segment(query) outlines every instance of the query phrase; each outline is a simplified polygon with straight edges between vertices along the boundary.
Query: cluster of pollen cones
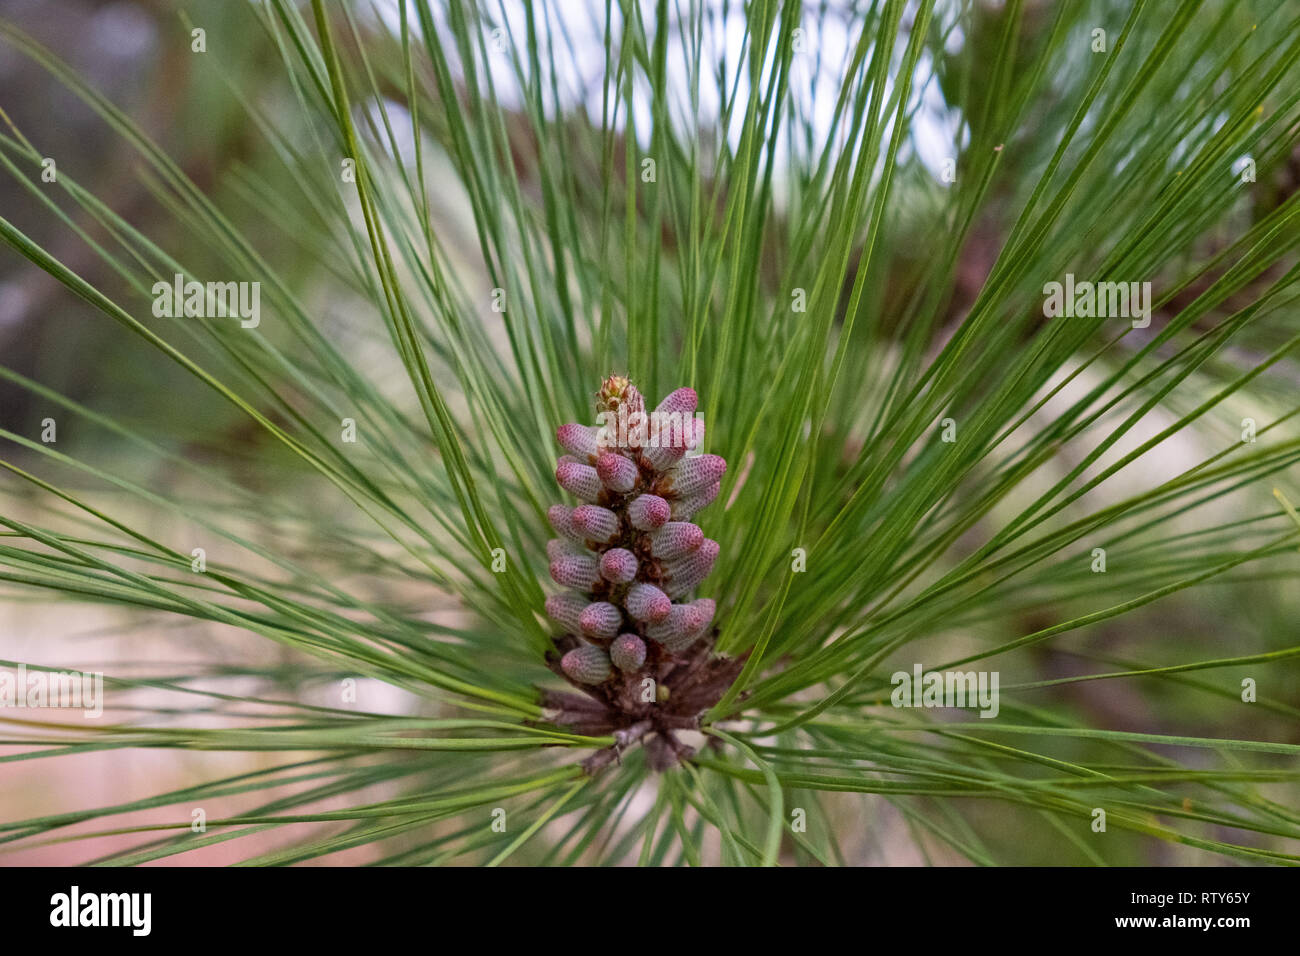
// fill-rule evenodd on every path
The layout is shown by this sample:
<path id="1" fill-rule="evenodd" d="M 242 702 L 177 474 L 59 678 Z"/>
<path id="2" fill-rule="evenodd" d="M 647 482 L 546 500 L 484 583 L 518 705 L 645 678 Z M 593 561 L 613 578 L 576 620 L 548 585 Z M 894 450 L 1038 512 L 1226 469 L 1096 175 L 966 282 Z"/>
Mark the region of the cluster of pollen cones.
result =
<path id="1" fill-rule="evenodd" d="M 712 657 L 714 600 L 691 596 L 712 569 L 719 547 L 691 519 L 716 498 L 727 463 L 717 455 L 695 453 L 703 439 L 703 423 L 695 415 L 698 398 L 691 388 L 677 388 L 648 416 L 640 392 L 623 377 L 607 378 L 598 394 L 599 425 L 563 424 L 556 433 L 563 450 L 555 475 L 560 486 L 578 500 L 577 506 L 555 505 L 547 514 L 557 537 L 547 543 L 551 578 L 566 590 L 546 600 L 546 613 L 563 628 L 551 667 L 584 695 L 548 693 L 545 703 L 559 712 L 555 720 L 587 734 L 613 734 L 620 745 L 587 761 L 590 770 L 610 762 L 621 747 L 643 738 L 651 763 L 662 770 L 690 753 L 672 731 L 696 728 L 700 714 L 718 700 L 734 678 L 739 662 Z"/>

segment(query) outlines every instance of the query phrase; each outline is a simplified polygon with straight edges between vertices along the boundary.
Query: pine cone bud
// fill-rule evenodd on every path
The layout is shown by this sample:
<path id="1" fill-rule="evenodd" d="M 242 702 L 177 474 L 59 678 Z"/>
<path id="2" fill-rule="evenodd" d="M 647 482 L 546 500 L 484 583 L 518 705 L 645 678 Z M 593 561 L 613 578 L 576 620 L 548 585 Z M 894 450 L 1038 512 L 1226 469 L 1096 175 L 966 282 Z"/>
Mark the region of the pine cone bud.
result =
<path id="1" fill-rule="evenodd" d="M 660 641 L 669 652 L 678 653 L 685 650 L 701 637 L 711 624 L 715 611 L 715 603 L 710 599 L 701 599 L 686 605 L 675 605 L 674 610 L 681 608 L 676 628 L 662 633 Z"/>
<path id="2" fill-rule="evenodd" d="M 720 483 L 715 483 L 702 493 L 687 497 L 674 499 L 671 505 L 671 519 L 676 520 L 687 520 L 693 517 L 695 513 L 712 503 L 719 493 Z"/>
<path id="3" fill-rule="evenodd" d="M 707 630 L 712 622 L 715 611 L 714 601 L 707 599 L 703 599 L 687 605 L 689 612 L 687 626 L 678 634 L 669 636 L 662 642 L 664 647 L 672 653 L 680 653 L 696 642 Z"/>
<path id="4" fill-rule="evenodd" d="M 599 564 L 600 575 L 606 580 L 616 584 L 630 583 L 635 577 L 638 571 L 639 563 L 636 556 L 632 551 L 621 548 L 614 548 L 605 552 L 601 557 Z"/>
<path id="5" fill-rule="evenodd" d="M 625 633 L 618 636 L 610 646 L 609 655 L 614 666 L 626 673 L 632 673 L 640 669 L 644 663 L 647 651 L 644 641 L 637 634 Z"/>
<path id="6" fill-rule="evenodd" d="M 698 400 L 694 390 L 683 388 L 673 392 L 656 408 L 651 420 L 651 441 L 649 447 L 643 450 L 643 456 L 656 471 L 665 471 L 684 456 L 686 452 L 699 446 L 703 440 L 703 422 L 692 416 Z"/>
<path id="7" fill-rule="evenodd" d="M 578 556 L 564 556 L 550 563 L 550 573 L 553 580 L 561 586 L 578 590 L 590 591 L 600 579 L 597 559 L 592 556 Z"/>
<path id="8" fill-rule="evenodd" d="M 599 478 L 606 488 L 619 494 L 626 494 L 634 488 L 639 477 L 638 469 L 630 459 L 618 453 L 607 452 L 599 456 L 595 466 Z"/>
<path id="9" fill-rule="evenodd" d="M 587 637 L 608 639 L 617 634 L 622 624 L 622 612 L 616 605 L 606 602 L 592 602 L 579 615 L 579 628 Z"/>
<path id="10" fill-rule="evenodd" d="M 557 430 L 557 440 L 579 463 L 594 464 L 598 454 L 597 449 L 597 429 L 572 422 L 561 426 Z"/>
<path id="11" fill-rule="evenodd" d="M 698 404 L 698 395 L 694 389 L 687 387 L 681 387 L 672 392 L 662 400 L 655 410 L 658 414 L 677 414 L 690 415 L 694 412 Z"/>
<path id="12" fill-rule="evenodd" d="M 629 614 L 637 621 L 654 622 L 662 620 L 669 612 L 671 601 L 661 589 L 648 583 L 639 582 L 629 588 L 626 599 L 626 607 Z"/>
<path id="13" fill-rule="evenodd" d="M 582 612 L 590 602 L 586 596 L 576 591 L 569 591 L 546 598 L 545 609 L 548 616 L 565 627 L 567 631 L 576 632 L 580 631 L 580 616 Z"/>
<path id="14" fill-rule="evenodd" d="M 647 639 L 659 645 L 650 660 L 656 668 L 664 655 L 684 652 L 708 631 L 716 608 L 710 599 L 674 604 L 673 600 L 689 594 L 709 574 L 720 550 L 717 542 L 705 538 L 703 530 L 687 519 L 716 498 L 727 463 L 717 455 L 684 456 L 703 439 L 703 424 L 693 417 L 699 398 L 691 388 L 675 389 L 655 410 L 668 419 L 650 421 L 651 447 L 616 447 L 619 423 L 610 423 L 609 415 L 644 416 L 645 401 L 628 379 L 614 375 L 601 384 L 597 408 L 605 417 L 605 430 L 573 422 L 559 427 L 555 436 L 564 450 L 555 472 L 558 484 L 581 501 L 577 507 L 553 506 L 547 516 L 559 537 L 546 543 L 552 579 L 569 590 L 546 599 L 546 614 L 581 642 L 562 656 L 559 667 L 575 683 L 598 684 L 610 679 L 614 667 L 630 677 L 648 665 Z M 640 423 L 626 423 L 640 435 Z M 657 493 L 635 493 L 645 487 Z"/>
<path id="15" fill-rule="evenodd" d="M 650 543 L 653 556 L 658 559 L 665 560 L 675 558 L 697 550 L 704 540 L 703 531 L 697 526 L 687 522 L 669 522 L 650 536 Z"/>
<path id="16" fill-rule="evenodd" d="M 596 505 L 583 505 L 573 509 L 571 516 L 571 526 L 581 540 L 587 540 L 603 543 L 607 542 L 617 534 L 619 529 L 618 515 L 609 509 Z"/>
<path id="17" fill-rule="evenodd" d="M 694 588 L 711 572 L 713 564 L 720 550 L 718 543 L 710 539 L 705 539 L 697 550 L 665 565 L 666 591 L 670 597 L 680 597 Z"/>
<path id="18" fill-rule="evenodd" d="M 561 667 L 566 675 L 578 683 L 593 685 L 601 683 L 611 675 L 611 664 L 609 655 L 604 649 L 590 644 L 583 644 L 566 653 L 561 660 Z"/>
<path id="19" fill-rule="evenodd" d="M 582 535 L 575 530 L 572 524 L 572 514 L 575 509 L 562 505 L 553 505 L 548 510 L 548 520 L 555 532 L 563 537 L 580 545 L 583 541 Z"/>
<path id="20" fill-rule="evenodd" d="M 670 651 L 675 653 L 689 646 L 697 637 L 707 623 L 704 618 L 702 609 L 692 604 L 673 604 L 669 613 L 661 623 L 650 625 L 646 630 L 647 637 L 661 644 Z"/>
<path id="21" fill-rule="evenodd" d="M 683 439 L 677 440 L 667 428 L 661 424 L 659 433 L 651 445 L 643 450 L 642 454 L 646 461 L 656 472 L 666 472 L 685 456 L 687 452 L 700 446 L 703 440 L 704 430 L 703 423 L 693 419 L 683 425 Z"/>
<path id="22" fill-rule="evenodd" d="M 633 500 L 628 506 L 629 521 L 634 528 L 643 531 L 651 531 L 659 528 L 668 521 L 671 513 L 671 507 L 665 499 L 654 495 L 643 494 Z"/>
<path id="23" fill-rule="evenodd" d="M 717 455 L 706 454 L 684 459 L 674 466 L 663 479 L 656 483 L 656 489 L 675 498 L 687 498 L 705 491 L 711 486 L 718 483 L 726 468 L 726 461 Z"/>
<path id="24" fill-rule="evenodd" d="M 562 488 L 585 502 L 593 503 L 597 501 L 602 489 L 602 485 L 594 467 L 563 460 L 556 469 L 556 479 Z"/>

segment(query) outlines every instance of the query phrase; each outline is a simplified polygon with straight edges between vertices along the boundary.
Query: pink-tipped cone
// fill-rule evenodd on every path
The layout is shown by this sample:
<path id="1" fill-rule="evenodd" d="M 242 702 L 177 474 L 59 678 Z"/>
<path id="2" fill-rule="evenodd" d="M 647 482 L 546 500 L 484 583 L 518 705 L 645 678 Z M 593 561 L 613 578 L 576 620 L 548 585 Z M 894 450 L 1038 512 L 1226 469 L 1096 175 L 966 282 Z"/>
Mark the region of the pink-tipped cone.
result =
<path id="1" fill-rule="evenodd" d="M 671 513 L 671 507 L 665 499 L 654 495 L 643 494 L 632 501 L 629 505 L 627 510 L 629 521 L 634 528 L 643 531 L 652 531 L 661 527 L 668 521 Z"/>
<path id="2" fill-rule="evenodd" d="M 719 482 L 726 469 L 726 461 L 718 455 L 705 454 L 685 459 L 678 463 L 658 484 L 674 497 L 687 498 L 706 490 L 714 484 Z"/>
<path id="3" fill-rule="evenodd" d="M 561 586 L 589 592 L 600 579 L 597 559 L 593 556 L 561 556 L 558 560 L 551 562 L 549 568 L 552 579 Z"/>
<path id="4" fill-rule="evenodd" d="M 590 644 L 584 644 L 566 653 L 561 660 L 561 667 L 565 674 L 578 683 L 592 685 L 601 683 L 611 675 L 611 665 L 608 653 L 601 648 Z"/>
<path id="5" fill-rule="evenodd" d="M 621 548 L 614 548 L 605 552 L 601 557 L 599 563 L 600 574 L 606 580 L 616 584 L 621 584 L 631 582 L 637 574 L 639 563 L 633 551 Z"/>
<path id="6" fill-rule="evenodd" d="M 602 485 L 594 467 L 570 462 L 562 462 L 556 469 L 556 479 L 562 488 L 582 500 L 593 503 L 598 500 L 602 489 Z"/>
<path id="7" fill-rule="evenodd" d="M 673 520 L 688 520 L 696 513 L 711 503 L 718 495 L 720 488 L 720 483 L 714 483 L 705 492 L 685 498 L 674 499 L 671 506 L 671 516 Z"/>
<path id="8" fill-rule="evenodd" d="M 636 672 L 644 663 L 647 651 L 644 641 L 637 634 L 626 633 L 618 636 L 612 643 L 609 650 L 609 655 L 614 666 L 626 673 Z"/>
<path id="9" fill-rule="evenodd" d="M 673 604 L 669 613 L 662 622 L 648 626 L 646 630 L 647 636 L 662 645 L 671 652 L 675 653 L 689 646 L 698 636 L 707 623 L 703 609 L 692 604 Z"/>
<path id="10" fill-rule="evenodd" d="M 710 599 L 700 599 L 687 605 L 688 612 L 685 616 L 685 626 L 678 632 L 669 636 L 662 641 L 663 646 L 671 653 L 680 653 L 696 642 L 708 629 L 712 622 L 715 611 L 715 602 Z"/>
<path id="11" fill-rule="evenodd" d="M 557 442 L 579 462 L 587 464 L 594 464 L 597 454 L 597 431 L 592 427 L 574 423 L 568 423 L 559 427 L 556 432 Z"/>
<path id="12" fill-rule="evenodd" d="M 606 508 L 596 505 L 584 505 L 576 507 L 571 514 L 571 526 L 581 539 L 604 543 L 609 541 L 617 535 L 619 528 L 619 520 L 616 513 Z"/>
<path id="13" fill-rule="evenodd" d="M 641 582 L 632 585 L 628 592 L 625 605 L 628 612 L 635 620 L 654 623 L 663 620 L 671 610 L 671 600 L 660 588 Z"/>
<path id="14" fill-rule="evenodd" d="M 704 438 L 704 425 L 701 420 L 688 417 L 657 417 L 652 421 L 651 442 L 642 452 L 643 457 L 657 471 L 666 471 L 683 458 L 686 452 L 699 447 Z"/>
<path id="15" fill-rule="evenodd" d="M 701 618 L 700 632 L 703 633 L 712 624 L 716 611 L 716 603 L 713 599 L 703 598 L 691 602 L 691 606 L 697 609 L 700 614 Z"/>
<path id="16" fill-rule="evenodd" d="M 574 508 L 559 504 L 549 507 L 547 514 L 549 522 L 556 533 L 567 539 L 581 545 L 582 537 L 573 527 L 571 519 Z"/>
<path id="17" fill-rule="evenodd" d="M 579 615 L 579 629 L 587 636 L 597 638 L 610 638 L 617 634 L 622 624 L 622 613 L 616 605 L 606 602 L 595 602 L 588 605 Z"/>
<path id="18" fill-rule="evenodd" d="M 580 616 L 582 612 L 590 602 L 586 596 L 574 591 L 569 591 L 546 598 L 545 607 L 547 615 L 561 625 L 568 631 L 575 633 L 581 631 Z"/>
<path id="19" fill-rule="evenodd" d="M 636 485 L 639 475 L 636 465 L 625 456 L 610 451 L 599 457 L 595 466 L 598 477 L 605 487 L 619 494 L 625 494 L 631 491 Z"/>
<path id="20" fill-rule="evenodd" d="M 687 387 L 682 387 L 675 390 L 665 397 L 656 408 L 656 412 L 664 414 L 690 414 L 694 412 L 698 404 L 698 395 L 694 389 Z"/>
<path id="21" fill-rule="evenodd" d="M 691 590 L 703 581 L 711 571 L 720 549 L 718 542 L 706 538 L 697 550 L 674 561 L 665 566 L 664 571 L 667 583 L 665 590 L 673 598 L 679 597 Z"/>
<path id="22" fill-rule="evenodd" d="M 668 522 L 658 531 L 652 534 L 650 538 L 651 550 L 654 557 L 661 560 L 673 559 L 697 550 L 705 538 L 701 529 L 695 525 L 687 522 Z"/>

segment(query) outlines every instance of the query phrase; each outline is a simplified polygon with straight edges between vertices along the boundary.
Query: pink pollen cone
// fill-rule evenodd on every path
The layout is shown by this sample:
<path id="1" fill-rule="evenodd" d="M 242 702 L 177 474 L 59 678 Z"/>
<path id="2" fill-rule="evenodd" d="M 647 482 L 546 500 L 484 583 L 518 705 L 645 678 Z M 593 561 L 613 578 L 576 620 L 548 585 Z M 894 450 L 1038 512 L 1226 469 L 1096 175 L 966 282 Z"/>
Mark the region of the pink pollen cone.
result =
<path id="1" fill-rule="evenodd" d="M 555 532 L 565 538 L 576 543 L 581 543 L 582 537 L 572 526 L 571 517 L 574 509 L 564 505 L 556 505 L 550 507 L 547 512 L 548 520 Z"/>
<path id="2" fill-rule="evenodd" d="M 609 656 L 602 648 L 588 644 L 584 644 L 566 653 L 561 660 L 561 667 L 565 674 L 578 683 L 592 685 L 601 683 L 611 675 L 611 668 Z"/>
<path id="3" fill-rule="evenodd" d="M 561 586 L 589 592 L 600 581 L 598 563 L 594 556 L 565 556 L 551 562 L 549 568 L 551 576 Z"/>
<path id="4" fill-rule="evenodd" d="M 649 446 L 643 449 L 642 454 L 646 461 L 658 472 L 666 471 L 683 458 L 687 451 L 696 449 L 702 444 L 704 435 L 704 425 L 701 420 L 693 418 L 674 421 L 657 418 L 652 421 L 652 440 Z"/>
<path id="5" fill-rule="evenodd" d="M 582 539 L 605 543 L 617 535 L 619 527 L 618 516 L 613 511 L 597 505 L 582 505 L 574 509 L 571 516 L 572 528 Z"/>
<path id="6" fill-rule="evenodd" d="M 649 626 L 645 631 L 648 637 L 663 645 L 674 653 L 690 645 L 706 624 L 703 609 L 691 604 L 674 604 L 663 621 Z"/>
<path id="7" fill-rule="evenodd" d="M 687 387 L 682 387 L 675 390 L 665 397 L 656 408 L 655 411 L 664 414 L 693 414 L 698 404 L 698 395 L 694 389 Z"/>
<path id="8" fill-rule="evenodd" d="M 675 497 L 686 498 L 706 490 L 712 485 L 718 482 L 726 470 L 726 461 L 718 455 L 705 454 L 682 460 L 668 473 L 667 487 Z"/>
<path id="9" fill-rule="evenodd" d="M 579 616 L 579 627 L 586 636 L 597 638 L 610 638 L 617 634 L 622 623 L 622 612 L 616 605 L 606 602 L 594 602 L 587 606 Z"/>
<path id="10" fill-rule="evenodd" d="M 582 500 L 593 503 L 598 500 L 602 487 L 600 480 L 593 466 L 563 461 L 556 469 L 556 479 L 562 488 Z"/>
<path id="11" fill-rule="evenodd" d="M 635 578 L 639 565 L 636 555 L 631 551 L 623 548 L 614 548 L 605 552 L 600 559 L 599 565 L 601 576 L 612 583 L 621 584 L 630 582 Z"/>
<path id="12" fill-rule="evenodd" d="M 592 427 L 574 423 L 568 423 L 559 427 L 556 432 L 557 442 L 580 463 L 593 464 L 597 455 L 597 446 L 596 430 Z"/>
<path id="13" fill-rule="evenodd" d="M 639 474 L 637 467 L 630 459 L 613 452 L 607 452 L 599 457 L 596 463 L 596 472 L 601 482 L 612 491 L 625 495 L 635 487 Z"/>
<path id="14" fill-rule="evenodd" d="M 628 514 L 629 520 L 633 527 L 642 531 L 652 531 L 659 528 L 668 521 L 671 513 L 671 508 L 668 502 L 663 498 L 653 495 L 644 494 L 633 500 L 628 507 Z"/>
<path id="15" fill-rule="evenodd" d="M 697 550 L 665 565 L 664 572 L 667 580 L 666 591 L 671 597 L 679 597 L 691 590 L 703 581 L 711 571 L 720 549 L 718 542 L 706 538 Z"/>
<path id="16" fill-rule="evenodd" d="M 671 506 L 671 516 L 673 520 L 689 520 L 693 515 L 707 506 L 717 497 L 720 489 L 720 483 L 716 482 L 705 491 L 699 494 L 684 498 L 674 499 Z"/>
<path id="17" fill-rule="evenodd" d="M 644 642 L 637 634 L 626 633 L 618 636 L 610 646 L 609 652 L 612 663 L 620 670 L 628 673 L 637 671 L 644 663 L 646 656 L 646 647 Z"/>
<path id="18" fill-rule="evenodd" d="M 702 531 L 697 525 L 686 522 L 669 522 L 650 537 L 652 555 L 659 560 L 671 559 L 697 550 L 705 538 Z"/>
<path id="19" fill-rule="evenodd" d="M 636 620 L 654 623 L 666 617 L 671 609 L 671 601 L 663 591 L 652 585 L 640 582 L 632 585 L 628 592 L 625 605 L 629 614 Z"/>
<path id="20" fill-rule="evenodd" d="M 570 632 L 578 632 L 580 628 L 580 616 L 582 612 L 590 602 L 586 596 L 574 591 L 569 591 L 546 598 L 545 609 L 548 616 L 563 626 Z"/>

